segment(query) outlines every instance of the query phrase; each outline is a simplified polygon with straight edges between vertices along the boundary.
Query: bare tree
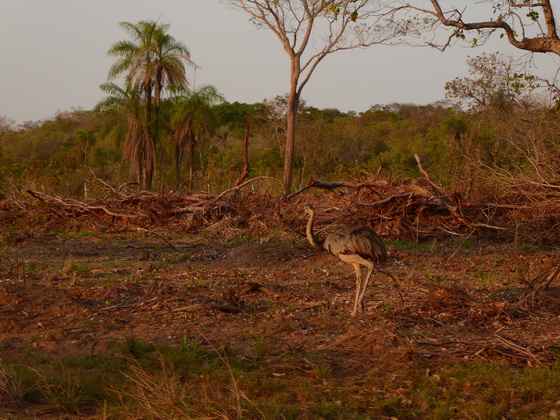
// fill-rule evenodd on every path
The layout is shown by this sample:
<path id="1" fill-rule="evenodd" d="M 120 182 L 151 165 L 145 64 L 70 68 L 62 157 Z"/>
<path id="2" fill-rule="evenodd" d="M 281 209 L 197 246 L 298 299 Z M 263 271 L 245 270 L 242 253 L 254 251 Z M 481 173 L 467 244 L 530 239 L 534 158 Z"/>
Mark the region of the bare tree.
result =
<path id="1" fill-rule="evenodd" d="M 407 6 L 435 18 L 436 22 L 455 29 L 444 44 L 438 46 L 442 49 L 446 49 L 455 37 L 464 38 L 464 31 L 475 31 L 477 37 L 471 41 L 476 44 L 482 43 L 497 30 L 501 32 L 501 37 L 505 36 L 510 44 L 519 49 L 531 52 L 550 53 L 560 55 L 560 42 L 554 13 L 554 9 L 560 9 L 560 3 L 555 2 L 553 7 L 551 0 L 482 0 L 473 2 L 460 9 L 453 6 L 446 10 L 442 6 L 442 0 L 430 0 L 431 8 L 424 8 L 416 5 L 426 2 L 419 0 L 411 0 Z M 487 18 L 472 21 L 469 16 L 480 16 L 484 13 L 488 13 Z"/>
<path id="2" fill-rule="evenodd" d="M 0 136 L 14 130 L 16 126 L 16 123 L 14 119 L 2 115 L 1 117 L 0 115 Z"/>
<path id="3" fill-rule="evenodd" d="M 244 11 L 249 14 L 253 23 L 258 26 L 268 28 L 277 36 L 290 59 L 290 85 L 288 97 L 285 152 L 283 182 L 286 194 L 290 192 L 292 181 L 292 166 L 294 153 L 296 117 L 303 89 L 310 79 L 318 64 L 328 55 L 338 51 L 370 46 L 391 40 L 397 33 L 396 27 L 392 25 L 391 14 L 379 1 L 361 0 L 223 0 L 236 8 Z"/>

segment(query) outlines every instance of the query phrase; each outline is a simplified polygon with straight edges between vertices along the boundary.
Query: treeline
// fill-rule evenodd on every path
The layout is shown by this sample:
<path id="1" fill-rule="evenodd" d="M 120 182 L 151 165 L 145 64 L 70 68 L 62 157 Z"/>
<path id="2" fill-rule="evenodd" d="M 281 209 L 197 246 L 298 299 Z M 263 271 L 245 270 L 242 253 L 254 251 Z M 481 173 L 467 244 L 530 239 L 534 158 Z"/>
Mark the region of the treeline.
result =
<path id="1" fill-rule="evenodd" d="M 295 108 L 287 95 L 252 104 L 226 101 L 215 86 L 190 87 L 186 75 L 186 66 L 193 65 L 188 48 L 169 34 L 169 25 L 153 21 L 120 24 L 131 39 L 113 43 L 108 52 L 115 60 L 108 73 L 108 81 L 99 86 L 106 95 L 93 110 L 61 113 L 49 121 L 25 124 L 14 130 L 7 117 L 0 117 L 0 187 L 5 195 L 24 189 L 45 190 L 67 197 L 92 198 L 102 196 L 108 186 L 134 188 L 138 190 L 193 192 L 202 191 L 219 192 L 232 187 L 248 177 L 273 177 L 283 182 L 264 181 L 262 187 L 284 195 L 305 185 L 310 178 L 326 181 L 359 181 L 377 177 L 399 181 L 420 176 L 417 155 L 433 182 L 468 199 L 517 201 L 537 192 L 538 199 L 559 192 L 560 154 L 560 131 L 556 104 L 560 103 L 556 88 L 547 81 L 527 73 L 516 63 L 498 53 L 471 58 L 467 63 L 471 77 L 453 80 L 446 84 L 447 95 L 455 104 L 443 102 L 429 105 L 397 104 L 374 106 L 362 113 L 312 108 L 299 99 Z M 543 89 L 554 97 L 540 100 Z"/>
<path id="2" fill-rule="evenodd" d="M 534 100 L 498 101 L 481 109 L 463 111 L 444 103 L 425 105 L 402 104 L 378 105 L 362 113 L 345 113 L 335 109 L 318 109 L 304 105 L 300 107 L 294 165 L 294 188 L 303 186 L 312 178 L 328 181 L 357 181 L 379 177 L 391 180 L 420 176 L 414 154 L 419 155 L 432 180 L 451 191 L 461 192 L 465 197 L 514 201 L 536 189 L 557 194 L 560 188 L 560 118 L 555 110 Z M 59 114 L 51 120 L 1 132 L 0 141 L 0 186 L 4 195 L 27 188 L 49 191 L 62 196 L 89 198 L 103 196 L 102 181 L 116 187 L 136 180 L 129 163 L 123 156 L 123 146 L 128 128 L 128 121 L 118 111 L 77 111 Z M 156 164 L 152 188 L 158 192 L 171 190 L 188 192 L 191 179 L 194 191 L 218 192 L 235 185 L 244 168 L 244 140 L 248 138 L 249 177 L 266 176 L 281 178 L 283 161 L 285 97 L 278 97 L 259 104 L 221 103 L 210 108 L 215 124 L 212 132 L 195 143 L 192 173 L 188 160 L 177 161 L 174 132 L 164 124 L 158 141 Z M 279 185 L 264 186 L 281 192 Z"/>

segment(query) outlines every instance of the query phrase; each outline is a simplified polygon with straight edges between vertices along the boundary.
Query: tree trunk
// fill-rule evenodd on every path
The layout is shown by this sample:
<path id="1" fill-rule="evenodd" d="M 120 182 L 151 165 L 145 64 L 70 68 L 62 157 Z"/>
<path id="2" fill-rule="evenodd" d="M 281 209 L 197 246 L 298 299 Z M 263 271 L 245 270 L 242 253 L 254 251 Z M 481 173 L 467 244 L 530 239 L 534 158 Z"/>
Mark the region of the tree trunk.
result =
<path id="1" fill-rule="evenodd" d="M 245 131 L 244 142 L 244 168 L 241 174 L 236 183 L 236 187 L 240 185 L 245 179 L 248 175 L 250 171 L 250 168 L 248 154 L 248 144 L 250 129 L 248 118 L 244 120 Z"/>
<path id="2" fill-rule="evenodd" d="M 145 189 L 149 191 L 151 190 L 151 186 L 153 167 L 150 163 L 150 156 L 151 151 L 149 149 L 148 142 L 152 141 L 153 136 L 152 131 L 153 131 L 152 122 L 152 90 L 151 83 L 148 83 L 145 89 L 146 99 L 146 110 L 147 138 L 145 140 L 143 154 L 145 161 L 143 165 L 144 167 L 143 183 L 142 184 Z"/>
<path id="3" fill-rule="evenodd" d="M 180 147 L 176 145 L 175 148 L 175 188 L 178 190 L 180 182 L 180 164 L 182 159 L 182 155 Z"/>
<path id="4" fill-rule="evenodd" d="M 144 163 L 140 169 L 140 184 L 144 190 L 149 190 L 148 185 L 148 170 L 146 165 Z"/>
<path id="5" fill-rule="evenodd" d="M 190 158 L 189 177 L 189 192 L 192 192 L 193 188 L 194 169 L 195 157 L 195 140 L 193 137 L 190 142 L 190 150 L 189 154 L 190 154 L 189 160 Z"/>
<path id="6" fill-rule="evenodd" d="M 299 93 L 297 89 L 299 77 L 301 73 L 299 59 L 298 55 L 291 57 L 291 69 L 290 92 L 289 92 L 286 115 L 287 121 L 286 133 L 285 156 L 283 182 L 286 195 L 290 193 L 292 183 L 293 161 L 295 141 L 296 125 L 296 120 L 299 104 Z"/>

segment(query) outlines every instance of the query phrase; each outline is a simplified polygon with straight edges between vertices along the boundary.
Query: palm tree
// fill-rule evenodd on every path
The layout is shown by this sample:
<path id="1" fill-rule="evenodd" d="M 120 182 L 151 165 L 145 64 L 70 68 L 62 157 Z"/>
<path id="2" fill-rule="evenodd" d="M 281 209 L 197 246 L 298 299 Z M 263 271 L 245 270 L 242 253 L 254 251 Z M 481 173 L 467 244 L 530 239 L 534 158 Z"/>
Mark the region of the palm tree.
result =
<path id="1" fill-rule="evenodd" d="M 167 33 L 169 25 L 159 23 L 155 21 L 141 21 L 136 24 L 121 21 L 120 26 L 132 36 L 132 40 L 118 41 L 109 49 L 108 54 L 118 58 L 109 71 L 109 79 L 113 79 L 124 73 L 135 91 L 140 93 L 140 98 L 143 105 L 141 112 L 142 118 L 133 118 L 133 126 L 129 133 L 136 133 L 138 137 L 129 139 L 136 145 L 129 144 L 128 154 L 133 157 L 132 163 L 139 159 L 148 159 L 142 166 L 147 173 L 143 177 L 143 186 L 150 190 L 155 166 L 155 151 L 159 136 L 160 126 L 160 107 L 163 95 L 166 89 L 170 92 L 187 87 L 184 61 L 191 64 L 190 53 L 186 46 Z M 140 124 L 142 119 L 145 124 Z"/>
<path id="2" fill-rule="evenodd" d="M 187 148 L 189 152 L 189 190 L 193 189 L 194 170 L 195 158 L 195 150 L 198 145 L 213 134 L 217 124 L 216 119 L 212 107 L 217 104 L 224 101 L 223 97 L 214 86 L 207 85 L 178 99 L 177 104 L 177 116 L 178 122 L 175 131 L 175 160 L 176 186 L 178 187 L 180 180 L 180 166 Z"/>
<path id="3" fill-rule="evenodd" d="M 141 100 L 141 92 L 138 86 L 132 85 L 130 78 L 126 77 L 126 88 L 122 88 L 114 83 L 106 83 L 101 85 L 100 88 L 109 95 L 96 105 L 95 110 L 101 111 L 114 109 L 118 109 L 125 113 L 128 124 L 128 128 L 123 146 L 123 157 L 129 160 L 131 167 L 131 171 L 136 172 L 137 182 L 145 188 L 149 189 L 155 167 L 155 148 L 148 131 L 148 127 L 144 118 L 143 107 Z"/>

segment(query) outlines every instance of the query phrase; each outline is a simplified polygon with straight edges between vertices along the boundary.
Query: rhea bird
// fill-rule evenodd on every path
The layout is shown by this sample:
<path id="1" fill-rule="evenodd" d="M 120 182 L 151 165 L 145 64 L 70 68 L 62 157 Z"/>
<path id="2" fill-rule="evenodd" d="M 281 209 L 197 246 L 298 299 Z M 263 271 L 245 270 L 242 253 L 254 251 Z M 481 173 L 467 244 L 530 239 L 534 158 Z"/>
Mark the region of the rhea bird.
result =
<path id="1" fill-rule="evenodd" d="M 313 230 L 315 215 L 315 210 L 313 206 L 309 205 L 305 207 L 305 212 L 309 217 L 306 229 L 306 235 L 308 240 L 311 245 L 317 248 L 323 248 L 333 255 L 338 257 L 343 261 L 351 264 L 354 268 L 356 276 L 356 292 L 352 316 L 356 316 L 357 312 L 363 312 L 363 301 L 367 286 L 374 269 L 377 266 L 383 265 L 387 259 L 387 252 L 384 243 L 380 238 L 372 229 L 362 226 L 348 226 L 329 234 L 324 238 L 320 238 L 314 235 Z M 362 266 L 366 267 L 366 274 L 364 279 L 362 273 Z"/>

